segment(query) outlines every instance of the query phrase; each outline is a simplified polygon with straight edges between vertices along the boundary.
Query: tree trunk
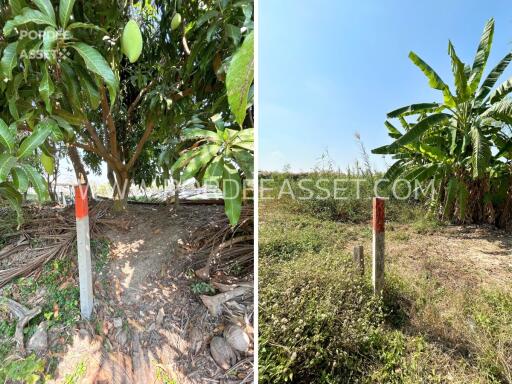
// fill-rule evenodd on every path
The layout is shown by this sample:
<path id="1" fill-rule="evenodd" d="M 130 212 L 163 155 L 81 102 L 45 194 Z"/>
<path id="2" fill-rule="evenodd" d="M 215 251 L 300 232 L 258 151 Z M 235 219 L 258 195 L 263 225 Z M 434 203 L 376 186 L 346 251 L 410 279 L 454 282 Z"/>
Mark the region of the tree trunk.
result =
<path id="1" fill-rule="evenodd" d="M 54 185 L 51 181 L 50 179 L 50 175 L 48 173 L 47 178 L 47 189 L 51 202 L 55 203 L 57 201 L 57 197 L 55 192 L 54 194 Z"/>
<path id="2" fill-rule="evenodd" d="M 77 148 L 73 146 L 69 146 L 68 149 L 68 157 L 69 157 L 74 169 L 75 175 L 78 182 L 81 183 L 82 179 L 87 185 L 88 183 L 88 179 L 87 174 L 84 167 L 79 154 Z"/>
<path id="3" fill-rule="evenodd" d="M 174 190 L 174 198 L 175 210 L 177 213 L 179 206 L 179 182 L 173 178 Z"/>
<path id="4" fill-rule="evenodd" d="M 124 169 L 118 170 L 112 167 L 115 175 L 115 184 L 113 189 L 114 209 L 116 211 L 121 211 L 126 210 L 127 206 L 128 197 L 131 184 L 128 171 Z"/>

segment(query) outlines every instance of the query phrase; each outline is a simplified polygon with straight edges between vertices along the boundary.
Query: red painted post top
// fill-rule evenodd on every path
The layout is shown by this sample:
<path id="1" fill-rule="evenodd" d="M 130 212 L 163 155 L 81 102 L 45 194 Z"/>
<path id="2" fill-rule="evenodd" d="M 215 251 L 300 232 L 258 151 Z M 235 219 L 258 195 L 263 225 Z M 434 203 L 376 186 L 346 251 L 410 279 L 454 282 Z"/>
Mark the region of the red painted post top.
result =
<path id="1" fill-rule="evenodd" d="M 87 184 L 83 184 L 75 186 L 75 208 L 76 218 L 79 219 L 88 216 L 88 199 L 87 195 L 88 191 L 88 187 Z"/>
<path id="2" fill-rule="evenodd" d="M 385 201 L 383 198 L 379 198 L 375 197 L 373 200 L 373 230 L 378 233 L 384 232 L 385 228 Z"/>

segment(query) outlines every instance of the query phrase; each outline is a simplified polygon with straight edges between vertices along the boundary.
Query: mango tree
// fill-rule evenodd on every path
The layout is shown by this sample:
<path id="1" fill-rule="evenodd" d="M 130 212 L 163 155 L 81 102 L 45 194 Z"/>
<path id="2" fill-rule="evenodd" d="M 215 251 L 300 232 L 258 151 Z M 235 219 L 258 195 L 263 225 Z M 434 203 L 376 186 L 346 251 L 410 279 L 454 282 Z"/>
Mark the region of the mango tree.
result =
<path id="1" fill-rule="evenodd" d="M 226 108 L 225 93 L 221 84 L 225 66 L 222 59 L 225 54 L 233 51 L 241 39 L 241 29 L 252 27 L 252 2 L 205 2 L 203 7 L 183 2 L 142 2 L 125 6 L 107 1 L 81 2 L 62 0 L 57 5 L 49 0 L 40 0 L 28 3 L 22 0 L 10 1 L 3 31 L 8 44 L 3 53 L 9 108 L 16 120 L 27 120 L 25 113 L 30 105 L 37 119 L 40 115 L 56 123 L 64 130 L 73 132 L 75 137 L 69 141 L 70 153 L 76 168 L 80 166 L 74 147 L 81 148 L 87 163 L 94 167 L 104 160 L 108 165 L 109 175 L 126 192 L 117 196 L 126 198 L 131 180 L 148 183 L 158 177 L 156 163 L 158 152 L 155 146 L 144 146 L 149 141 L 160 141 L 176 135 L 191 116 L 213 106 L 218 109 Z M 139 27 L 144 47 L 139 58 L 132 57 L 129 45 L 135 39 L 127 38 L 122 48 L 123 32 L 130 19 Z M 17 90 L 35 86 L 40 93 L 32 100 L 18 97 Z"/>
<path id="2" fill-rule="evenodd" d="M 191 126 L 182 131 L 181 140 L 185 142 L 190 142 L 191 146 L 182 151 L 181 155 L 171 168 L 171 173 L 180 177 L 182 181 L 195 177 L 200 183 L 216 185 L 222 189 L 225 203 L 225 211 L 232 225 L 236 224 L 239 220 L 244 189 L 242 183 L 243 179 L 252 181 L 253 177 L 254 149 L 254 136 L 252 127 L 245 127 L 243 122 L 252 126 L 253 120 L 251 111 L 246 122 L 247 108 L 251 106 L 252 102 L 254 70 L 254 56 L 253 52 L 254 40 L 252 31 L 245 38 L 243 43 L 236 53 L 232 56 L 227 70 L 226 81 L 227 98 L 232 113 L 219 113 L 212 116 L 209 122 L 204 122 L 199 119 L 191 122 Z M 173 147 L 167 150 L 173 151 Z"/>
<path id="3" fill-rule="evenodd" d="M 391 144 L 372 150 L 377 154 L 389 154 L 396 160 L 384 177 L 392 181 L 398 178 L 418 181 L 424 185 L 430 183 L 434 188 L 429 189 L 432 207 L 438 214 L 451 221 L 473 223 L 487 222 L 503 226 L 509 225 L 512 211 L 512 175 L 511 171 L 512 147 L 510 128 L 512 121 L 512 101 L 507 96 L 512 90 L 512 78 L 495 87 L 498 79 L 512 60 L 512 53 L 508 52 L 494 68 L 483 78 L 484 71 L 491 48 L 494 30 L 494 19 L 486 23 L 472 66 L 464 64 L 457 55 L 452 42 L 447 43 L 454 80 L 454 92 L 429 65 L 412 51 L 408 57 L 427 76 L 430 86 L 442 92 L 442 101 L 408 105 L 388 113 L 388 119 L 397 119 L 401 125 L 402 131 L 389 121 L 384 122 L 393 141 Z M 414 115 L 416 120 L 410 121 Z"/>

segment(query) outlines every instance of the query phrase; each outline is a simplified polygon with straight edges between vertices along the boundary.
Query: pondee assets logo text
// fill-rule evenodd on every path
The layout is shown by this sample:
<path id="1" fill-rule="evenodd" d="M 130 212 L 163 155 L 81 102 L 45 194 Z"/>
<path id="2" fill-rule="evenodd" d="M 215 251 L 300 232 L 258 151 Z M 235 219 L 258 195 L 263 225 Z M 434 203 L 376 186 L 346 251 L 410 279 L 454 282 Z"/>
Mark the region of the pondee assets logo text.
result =
<path id="1" fill-rule="evenodd" d="M 69 58 L 72 54 L 64 47 L 58 47 L 58 42 L 72 38 L 71 32 L 63 30 L 54 30 L 48 29 L 43 31 L 37 31 L 31 30 L 29 31 L 23 30 L 19 32 L 20 39 L 39 40 L 35 48 L 27 49 L 23 49 L 20 53 L 20 59 L 41 60 L 51 60 L 60 61 Z M 44 47 L 46 42 L 52 42 L 52 48 L 48 48 Z"/>

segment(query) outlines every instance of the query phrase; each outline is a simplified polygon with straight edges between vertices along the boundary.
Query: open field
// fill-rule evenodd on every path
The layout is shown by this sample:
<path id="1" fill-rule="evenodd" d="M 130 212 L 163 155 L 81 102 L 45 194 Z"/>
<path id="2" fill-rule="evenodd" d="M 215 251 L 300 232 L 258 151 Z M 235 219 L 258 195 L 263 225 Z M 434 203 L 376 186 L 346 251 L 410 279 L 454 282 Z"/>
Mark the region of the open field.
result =
<path id="1" fill-rule="evenodd" d="M 386 224 L 386 286 L 383 301 L 372 298 L 370 281 L 371 265 L 371 201 L 367 199 L 338 202 L 327 200 L 321 202 L 292 200 L 289 195 L 279 199 L 262 201 L 260 207 L 260 298 L 259 306 L 260 342 L 260 377 L 263 382 L 274 383 L 289 381 L 301 383 L 507 383 L 512 382 L 512 235 L 489 226 L 456 226 L 438 222 L 430 218 L 420 202 L 406 201 L 388 201 L 389 219 Z M 363 278 L 357 277 L 352 261 L 352 250 L 355 245 L 364 245 L 366 272 Z M 327 215 L 323 208 L 327 204 L 335 215 Z M 297 181 L 292 181 L 292 189 L 297 190 Z M 276 181 L 273 196 L 277 196 Z"/>

